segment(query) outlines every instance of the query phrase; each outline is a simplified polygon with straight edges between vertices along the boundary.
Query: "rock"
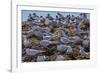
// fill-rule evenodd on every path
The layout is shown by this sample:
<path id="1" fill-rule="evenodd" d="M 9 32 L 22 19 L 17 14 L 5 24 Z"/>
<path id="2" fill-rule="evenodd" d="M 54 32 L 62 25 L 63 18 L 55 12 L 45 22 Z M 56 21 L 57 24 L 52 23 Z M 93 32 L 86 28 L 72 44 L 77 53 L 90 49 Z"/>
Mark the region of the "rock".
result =
<path id="1" fill-rule="evenodd" d="M 46 56 L 38 56 L 36 61 L 38 62 L 45 61 L 46 60 Z"/>
<path id="2" fill-rule="evenodd" d="M 49 46 L 52 42 L 48 40 L 41 40 L 40 43 L 40 45 L 45 47 Z"/>
<path id="3" fill-rule="evenodd" d="M 32 46 L 38 45 L 40 40 L 39 41 L 37 37 L 33 37 L 31 38 L 32 42 Z"/>
<path id="4" fill-rule="evenodd" d="M 73 51 L 71 47 L 72 46 L 67 46 L 67 50 L 66 53 L 69 54 L 73 53 Z"/>
<path id="5" fill-rule="evenodd" d="M 64 56 L 60 55 L 58 55 L 56 59 L 58 61 L 63 61 L 65 59 Z"/>
<path id="6" fill-rule="evenodd" d="M 27 39 L 27 36 L 25 35 L 21 36 L 23 37 L 23 43 L 24 47 L 28 47 L 32 46 L 32 42 L 31 39 Z"/>
<path id="7" fill-rule="evenodd" d="M 34 24 L 33 25 L 32 21 L 27 21 L 27 23 L 29 26 L 33 26 Z"/>
<path id="8" fill-rule="evenodd" d="M 57 50 L 61 52 L 63 52 L 67 50 L 67 46 L 62 44 L 61 45 L 57 45 Z"/>
<path id="9" fill-rule="evenodd" d="M 90 42 L 88 41 L 90 40 L 83 40 L 83 43 L 82 43 L 84 47 L 88 47 Z"/>
<path id="10" fill-rule="evenodd" d="M 27 21 L 27 24 L 31 27 L 38 25 L 38 21 L 36 20 L 32 21 Z"/>
<path id="11" fill-rule="evenodd" d="M 27 48 L 26 50 L 26 54 L 30 56 L 33 56 L 37 54 L 45 52 L 45 51 L 33 49 Z"/>
<path id="12" fill-rule="evenodd" d="M 90 40 L 90 36 L 86 36 L 85 34 L 84 39 L 86 40 Z"/>
<path id="13" fill-rule="evenodd" d="M 80 46 L 80 55 L 83 56 L 87 55 L 87 54 L 84 50 L 84 48 Z"/>
<path id="14" fill-rule="evenodd" d="M 27 35 L 28 33 L 28 31 L 24 31 L 23 29 L 22 33 L 23 35 Z"/>
<path id="15" fill-rule="evenodd" d="M 53 36 L 55 40 L 60 40 L 61 37 L 67 37 L 65 32 L 60 28 L 56 28 L 54 31 Z"/>

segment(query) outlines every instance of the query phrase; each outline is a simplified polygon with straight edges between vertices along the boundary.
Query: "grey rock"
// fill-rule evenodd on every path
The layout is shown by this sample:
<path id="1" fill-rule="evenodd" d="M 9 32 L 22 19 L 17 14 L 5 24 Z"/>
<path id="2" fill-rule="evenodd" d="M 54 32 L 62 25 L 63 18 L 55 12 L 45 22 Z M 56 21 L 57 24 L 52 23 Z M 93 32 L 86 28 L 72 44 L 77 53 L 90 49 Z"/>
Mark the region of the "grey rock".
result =
<path id="1" fill-rule="evenodd" d="M 46 60 L 46 56 L 38 56 L 37 58 L 37 62 L 45 61 Z"/>
<path id="2" fill-rule="evenodd" d="M 60 55 L 58 55 L 56 59 L 58 61 L 63 61 L 65 59 L 64 56 Z"/>
<path id="3" fill-rule="evenodd" d="M 28 47 L 32 46 L 32 42 L 31 39 L 27 39 L 27 36 L 25 35 L 21 36 L 23 37 L 22 41 L 23 39 L 23 43 L 24 47 Z"/>
<path id="4" fill-rule="evenodd" d="M 72 46 L 67 46 L 67 50 L 66 53 L 69 54 L 73 53 L 73 51 L 71 47 Z"/>
<path id="5" fill-rule="evenodd" d="M 88 55 L 88 53 L 84 51 L 84 49 L 81 45 L 80 47 L 80 55 L 83 56 Z"/>
<path id="6" fill-rule="evenodd" d="M 90 41 L 88 40 L 83 40 L 83 43 L 82 43 L 84 47 L 87 47 L 89 45 Z"/>

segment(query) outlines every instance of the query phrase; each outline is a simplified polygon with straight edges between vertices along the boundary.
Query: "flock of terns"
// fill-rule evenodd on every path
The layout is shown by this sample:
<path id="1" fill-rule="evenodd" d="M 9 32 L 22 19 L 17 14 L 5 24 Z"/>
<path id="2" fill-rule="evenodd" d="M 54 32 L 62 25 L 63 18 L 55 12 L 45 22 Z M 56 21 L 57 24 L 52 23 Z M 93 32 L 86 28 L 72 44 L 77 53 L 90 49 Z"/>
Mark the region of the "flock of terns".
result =
<path id="1" fill-rule="evenodd" d="M 27 21 L 22 21 L 22 62 L 34 62 L 51 61 L 56 61 L 73 60 L 90 59 L 90 24 L 88 16 L 87 18 L 88 13 L 78 13 L 80 14 L 76 16 L 72 14 L 72 15 L 70 14 L 65 16 L 61 13 L 59 11 L 56 15 L 56 17 L 51 16 L 53 15 L 47 14 L 46 17 L 40 16 L 39 17 L 36 13 L 30 14 L 29 15 L 27 19 Z"/>

